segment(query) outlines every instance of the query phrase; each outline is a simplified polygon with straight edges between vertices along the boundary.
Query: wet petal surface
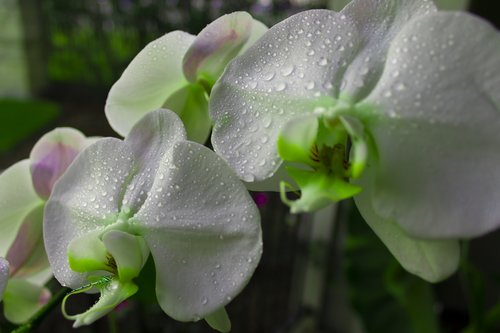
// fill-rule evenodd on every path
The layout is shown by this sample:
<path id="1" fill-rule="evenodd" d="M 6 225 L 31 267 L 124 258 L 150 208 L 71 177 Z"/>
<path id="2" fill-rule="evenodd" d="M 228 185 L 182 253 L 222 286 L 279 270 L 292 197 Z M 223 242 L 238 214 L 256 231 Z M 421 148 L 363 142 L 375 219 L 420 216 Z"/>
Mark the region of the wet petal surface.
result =
<path id="1" fill-rule="evenodd" d="M 464 14 L 438 13 L 425 16 L 408 24 L 392 44 L 385 69 L 379 84 L 363 103 L 367 108 L 375 107 L 380 113 L 366 122 L 379 156 L 371 165 L 376 171 L 369 173 L 374 176 L 373 207 L 378 215 L 397 222 L 409 233 L 416 236 L 441 238 L 477 236 L 500 226 L 500 176 L 499 172 L 500 158 L 498 151 L 500 144 L 500 48 L 500 36 L 494 28 L 480 19 Z"/>
<path id="2" fill-rule="evenodd" d="M 226 304 L 241 291 L 250 278 L 260 258 L 262 247 L 259 214 L 255 205 L 243 185 L 225 163 L 208 149 L 200 145 L 189 142 L 180 142 L 175 145 L 171 160 L 164 160 L 158 172 L 165 174 L 165 179 L 157 179 L 151 191 L 153 195 L 149 197 L 135 218 L 144 226 L 144 236 L 155 262 L 157 273 L 157 295 L 160 305 L 164 311 L 175 319 L 185 321 L 201 319 Z"/>

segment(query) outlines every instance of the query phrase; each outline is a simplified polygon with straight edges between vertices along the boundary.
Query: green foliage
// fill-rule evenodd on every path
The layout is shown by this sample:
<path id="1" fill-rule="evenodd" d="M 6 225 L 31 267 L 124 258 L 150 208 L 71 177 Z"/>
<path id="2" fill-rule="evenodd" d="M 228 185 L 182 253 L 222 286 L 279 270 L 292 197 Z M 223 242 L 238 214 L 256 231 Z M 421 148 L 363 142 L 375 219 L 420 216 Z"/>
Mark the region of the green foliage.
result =
<path id="1" fill-rule="evenodd" d="M 16 144 L 25 138 L 33 134 L 56 118 L 59 114 L 59 110 L 57 106 L 49 102 L 35 101 L 25 101 L 9 99 L 0 99 L 0 153 L 6 152 Z"/>

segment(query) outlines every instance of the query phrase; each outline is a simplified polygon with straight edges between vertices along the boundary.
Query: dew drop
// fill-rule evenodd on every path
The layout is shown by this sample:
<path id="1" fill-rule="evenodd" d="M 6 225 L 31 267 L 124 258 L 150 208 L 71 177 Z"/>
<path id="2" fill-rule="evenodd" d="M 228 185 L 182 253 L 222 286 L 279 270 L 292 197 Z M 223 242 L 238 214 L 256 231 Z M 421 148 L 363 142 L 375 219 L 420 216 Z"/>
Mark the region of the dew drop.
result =
<path id="1" fill-rule="evenodd" d="M 282 69 L 281 74 L 286 77 L 287 76 L 291 75 L 294 70 L 294 65 L 290 65 L 286 66 L 286 67 Z"/>
<path id="2" fill-rule="evenodd" d="M 281 82 L 277 84 L 275 88 L 276 91 L 282 91 L 286 89 L 286 84 L 283 82 Z"/>
<path id="3" fill-rule="evenodd" d="M 398 91 L 402 91 L 406 90 L 406 86 L 402 83 L 398 83 L 395 88 Z"/>
<path id="4" fill-rule="evenodd" d="M 264 80 L 269 81 L 270 81 L 275 77 L 275 73 L 273 72 L 272 72 L 268 73 L 268 74 L 264 76 Z"/>
<path id="5" fill-rule="evenodd" d="M 314 89 L 315 85 L 314 81 L 310 81 L 306 84 L 305 88 L 308 90 L 310 90 Z"/>

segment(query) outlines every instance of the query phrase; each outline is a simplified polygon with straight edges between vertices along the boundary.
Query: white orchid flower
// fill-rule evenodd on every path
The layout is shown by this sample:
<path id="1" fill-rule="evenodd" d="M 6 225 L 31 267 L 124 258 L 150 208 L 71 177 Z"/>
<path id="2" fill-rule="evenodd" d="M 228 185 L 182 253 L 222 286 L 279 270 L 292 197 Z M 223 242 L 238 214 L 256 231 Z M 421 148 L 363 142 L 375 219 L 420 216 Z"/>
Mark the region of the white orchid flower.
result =
<path id="1" fill-rule="evenodd" d="M 205 318 L 209 324 L 221 331 L 229 331 L 229 323 L 224 308 L 242 289 L 249 280 L 260 258 L 262 247 L 260 221 L 258 210 L 240 180 L 221 158 L 204 146 L 186 140 L 186 133 L 181 121 L 175 113 L 167 110 L 158 110 L 148 114 L 134 126 L 124 141 L 112 138 L 102 139 L 82 152 L 56 185 L 46 207 L 44 223 L 44 238 L 49 260 L 55 276 L 63 286 L 88 290 L 95 286 L 102 293 L 99 301 L 85 313 L 69 317 L 75 320 L 74 327 L 88 324 L 105 315 L 121 302 L 136 292 L 138 288 L 132 280 L 137 277 L 149 254 L 153 256 L 156 268 L 156 290 L 158 301 L 163 311 L 176 320 L 193 321 Z"/>
<path id="2" fill-rule="evenodd" d="M 170 32 L 150 43 L 135 57 L 109 92 L 105 108 L 106 115 L 112 128 L 122 136 L 126 136 L 137 121 L 147 113 L 163 107 L 170 109 L 177 113 L 185 124 L 189 139 L 202 143 L 207 140 L 212 125 L 208 115 L 208 95 L 213 85 L 223 71 L 228 62 L 236 56 L 241 54 L 261 36 L 268 29 L 265 25 L 254 19 L 246 12 L 235 12 L 219 18 L 207 26 L 196 36 L 180 31 Z"/>
<path id="3" fill-rule="evenodd" d="M 28 159 L 18 162 L 3 172 L 0 177 L 0 291 L 4 288 L 3 303 L 5 318 L 14 323 L 22 323 L 29 319 L 34 313 L 48 301 L 51 296 L 49 290 L 44 287 L 45 283 L 53 276 L 44 249 L 42 236 L 43 214 L 44 205 L 50 194 L 55 183 L 80 151 L 94 139 L 87 138 L 77 130 L 70 128 L 58 128 L 46 134 L 35 144 Z"/>
<path id="4" fill-rule="evenodd" d="M 214 125 L 212 140 L 215 151 L 224 157 L 242 179 L 249 182 L 270 179 L 284 165 L 301 190 L 300 199 L 293 201 L 286 196 L 285 189 L 292 186 L 282 182 L 282 196 L 293 212 L 310 211 L 353 195 L 359 209 L 367 222 L 406 269 L 430 281 L 437 281 L 450 275 L 457 268 L 459 253 L 457 239 L 479 236 L 498 227 L 500 223 L 500 90 L 500 35 L 489 23 L 469 14 L 454 12 L 439 12 L 430 0 L 354 0 L 340 12 L 317 10 L 302 12 L 274 26 L 242 56 L 232 61 L 212 91 L 210 110 Z"/>

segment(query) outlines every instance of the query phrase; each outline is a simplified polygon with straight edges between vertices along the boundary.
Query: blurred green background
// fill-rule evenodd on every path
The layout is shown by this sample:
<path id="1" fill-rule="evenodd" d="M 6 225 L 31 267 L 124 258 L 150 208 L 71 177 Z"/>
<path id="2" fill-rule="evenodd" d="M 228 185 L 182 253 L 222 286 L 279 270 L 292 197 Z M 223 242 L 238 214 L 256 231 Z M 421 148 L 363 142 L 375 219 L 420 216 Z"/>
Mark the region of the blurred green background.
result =
<path id="1" fill-rule="evenodd" d="M 409 333 L 500 332 L 500 308 L 498 301 L 500 290 L 500 234 L 496 232 L 463 245 L 464 259 L 459 273 L 439 284 L 430 285 L 404 271 L 362 220 L 350 201 L 313 215 L 291 216 L 275 194 L 255 194 L 261 206 L 265 250 L 261 263 L 248 287 L 227 307 L 233 323 L 233 332 L 303 333 L 308 332 L 371 333 Z M 68 126 L 77 128 L 89 136 L 115 136 L 104 116 L 104 104 L 108 90 L 131 60 L 148 42 L 172 30 L 183 30 L 195 34 L 210 22 L 223 14 L 238 10 L 246 10 L 269 26 L 296 12 L 312 8 L 327 8 L 340 9 L 347 0 L 261 0 L 257 1 L 183 0 L 47 0 L 41 1 L 19 0 L 0 0 L 0 170 L 28 156 L 32 146 L 41 135 L 55 127 Z M 154 298 L 154 266 L 148 265 L 139 279 L 140 293 L 108 316 L 89 327 L 79 328 L 75 332 L 212 332 L 205 323 L 178 323 L 168 318 L 157 305 Z M 470 3 L 469 10 L 500 26 L 500 11 L 496 0 L 477 0 Z M 71 323 L 63 318 L 57 308 L 36 332 L 71 332 Z M 72 305 L 74 312 L 85 310 L 96 300 L 91 297 L 80 297 Z M 466 5 L 464 0 L 443 0 L 444 8 Z M 14 328 L 1 317 L 0 333 Z M 57 291 L 58 285 L 54 282 L 50 286 Z"/>

